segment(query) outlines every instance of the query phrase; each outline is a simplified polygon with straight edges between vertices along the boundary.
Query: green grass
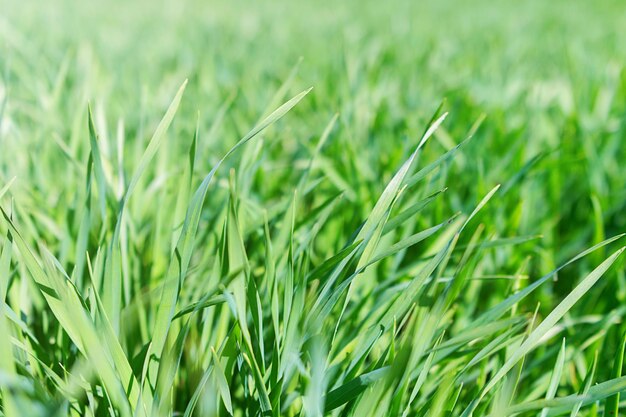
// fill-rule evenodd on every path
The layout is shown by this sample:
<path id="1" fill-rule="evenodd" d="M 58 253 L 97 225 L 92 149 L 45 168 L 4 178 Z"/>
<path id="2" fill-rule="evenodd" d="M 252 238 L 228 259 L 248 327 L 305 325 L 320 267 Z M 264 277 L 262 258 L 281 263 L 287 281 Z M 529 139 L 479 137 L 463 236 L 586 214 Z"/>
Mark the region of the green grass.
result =
<path id="1" fill-rule="evenodd" d="M 626 273 L 623 254 L 626 228 L 626 8 L 618 1 L 488 1 L 291 2 L 280 0 L 251 4 L 240 1 L 45 2 L 0 0 L 0 347 L 0 415 L 9 417 L 80 416 L 160 417 L 183 416 L 614 416 L 626 412 L 623 360 L 626 337 Z"/>

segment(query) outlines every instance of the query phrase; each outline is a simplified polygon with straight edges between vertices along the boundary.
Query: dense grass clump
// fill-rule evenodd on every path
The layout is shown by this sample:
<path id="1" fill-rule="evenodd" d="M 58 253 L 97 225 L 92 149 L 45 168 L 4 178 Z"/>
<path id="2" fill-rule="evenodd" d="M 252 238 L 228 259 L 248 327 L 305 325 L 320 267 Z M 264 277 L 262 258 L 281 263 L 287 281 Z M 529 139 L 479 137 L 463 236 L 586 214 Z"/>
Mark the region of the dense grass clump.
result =
<path id="1" fill-rule="evenodd" d="M 237 1 L 42 2 L 0 0 L 0 415 L 9 417 L 80 416 L 493 416 L 619 415 L 626 383 L 622 374 L 626 327 L 626 276 L 622 256 L 626 226 L 626 9 L 619 1 L 431 2 L 290 2 L 278 0 L 259 6 Z"/>

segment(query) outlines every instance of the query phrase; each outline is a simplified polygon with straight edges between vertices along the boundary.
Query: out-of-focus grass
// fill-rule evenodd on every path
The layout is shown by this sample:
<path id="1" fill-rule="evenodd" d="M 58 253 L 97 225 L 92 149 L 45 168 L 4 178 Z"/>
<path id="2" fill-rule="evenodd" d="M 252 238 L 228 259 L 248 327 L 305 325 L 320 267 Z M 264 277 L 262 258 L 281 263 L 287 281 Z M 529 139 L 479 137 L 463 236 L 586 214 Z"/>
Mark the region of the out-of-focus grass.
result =
<path id="1" fill-rule="evenodd" d="M 0 204 L 4 215 L 0 225 L 0 410 L 5 416 L 351 415 L 616 415 L 626 380 L 621 376 L 626 290 L 620 235 L 626 228 L 626 145 L 626 9 L 618 1 L 436 2 L 215 2 L 20 2 L 0 0 Z"/>

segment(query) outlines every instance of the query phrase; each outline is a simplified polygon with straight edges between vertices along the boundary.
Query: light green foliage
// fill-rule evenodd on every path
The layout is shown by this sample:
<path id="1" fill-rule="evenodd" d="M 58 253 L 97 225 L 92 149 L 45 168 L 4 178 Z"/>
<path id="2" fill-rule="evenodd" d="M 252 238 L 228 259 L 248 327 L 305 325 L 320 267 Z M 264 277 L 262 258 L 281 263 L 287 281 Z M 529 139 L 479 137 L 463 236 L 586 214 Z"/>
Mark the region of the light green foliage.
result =
<path id="1" fill-rule="evenodd" d="M 623 256 L 626 226 L 626 8 L 618 1 L 367 1 L 265 2 L 180 0 L 121 2 L 0 0 L 0 417 L 379 416 L 613 416 L 625 413 L 626 279 Z"/>

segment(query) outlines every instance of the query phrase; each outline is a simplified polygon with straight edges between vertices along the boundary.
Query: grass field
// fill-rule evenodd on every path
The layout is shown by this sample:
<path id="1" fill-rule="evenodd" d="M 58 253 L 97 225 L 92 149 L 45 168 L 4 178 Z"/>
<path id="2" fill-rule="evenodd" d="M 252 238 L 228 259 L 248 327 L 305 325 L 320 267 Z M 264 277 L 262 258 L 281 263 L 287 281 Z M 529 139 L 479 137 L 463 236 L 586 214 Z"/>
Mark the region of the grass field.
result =
<path id="1" fill-rule="evenodd" d="M 155 417 L 190 416 L 613 416 L 626 414 L 626 376 L 622 376 L 626 329 L 626 272 L 624 259 L 626 215 L 626 7 L 619 1 L 370 1 L 266 2 L 181 0 L 124 2 L 0 0 L 0 391 L 0 415 L 9 417 L 86 416 Z"/>

